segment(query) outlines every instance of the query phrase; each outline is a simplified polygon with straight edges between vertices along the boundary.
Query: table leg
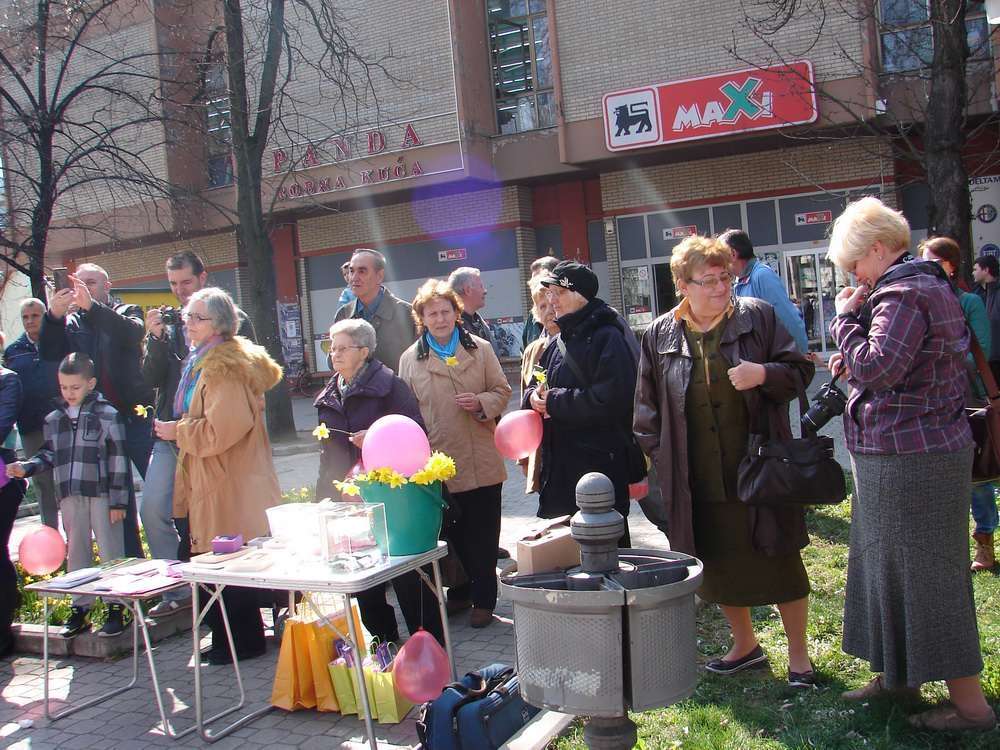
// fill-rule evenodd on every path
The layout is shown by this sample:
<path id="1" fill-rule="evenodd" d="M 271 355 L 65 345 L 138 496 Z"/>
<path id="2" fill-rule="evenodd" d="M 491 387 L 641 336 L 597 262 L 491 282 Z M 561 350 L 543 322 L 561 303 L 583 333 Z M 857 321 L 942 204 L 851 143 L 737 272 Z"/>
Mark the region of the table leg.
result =
<path id="1" fill-rule="evenodd" d="M 451 678 L 453 682 L 458 680 L 452 647 L 446 602 L 444 591 L 441 578 L 438 559 L 431 562 L 434 576 L 435 592 L 438 603 L 440 615 L 442 623 L 446 650 L 449 660 L 451 671 Z"/>
<path id="2" fill-rule="evenodd" d="M 47 719 L 53 722 L 64 717 L 75 713 L 100 703 L 107 699 L 127 691 L 137 684 L 138 676 L 138 631 L 133 623 L 132 676 L 128 684 L 105 693 L 75 706 L 68 707 L 57 713 L 51 713 L 49 695 L 49 651 L 48 647 L 49 633 L 49 602 L 48 595 L 43 595 L 44 634 L 43 649 L 43 691 L 44 713 Z"/>
<path id="3" fill-rule="evenodd" d="M 197 724 L 193 725 L 187 729 L 179 733 L 175 731 L 167 718 L 160 687 L 147 624 L 140 602 L 136 601 L 131 606 L 136 625 L 141 631 L 145 647 L 155 697 L 165 736 L 175 739 L 185 736 L 197 730 Z"/>
<path id="4" fill-rule="evenodd" d="M 227 613 L 222 596 L 225 585 L 221 584 L 216 585 L 204 608 L 200 608 L 198 584 L 192 582 L 192 616 L 193 650 L 195 685 L 195 704 L 196 726 L 202 739 L 211 744 L 226 736 L 272 710 L 273 706 L 267 705 L 238 719 L 220 730 L 213 732 L 207 729 L 207 725 L 245 706 L 246 697 Z M 240 699 L 237 704 L 206 719 L 203 714 L 203 695 L 200 670 L 200 647 L 199 628 L 209 609 L 216 600 L 219 604 L 240 695 Z"/>
<path id="5" fill-rule="evenodd" d="M 360 700 L 363 710 L 366 730 L 371 750 L 377 750 L 377 742 L 374 724 L 371 713 L 362 662 L 364 658 L 363 638 L 359 637 L 358 629 L 352 612 L 352 595 L 344 594 L 349 634 L 354 648 L 354 667 Z"/>

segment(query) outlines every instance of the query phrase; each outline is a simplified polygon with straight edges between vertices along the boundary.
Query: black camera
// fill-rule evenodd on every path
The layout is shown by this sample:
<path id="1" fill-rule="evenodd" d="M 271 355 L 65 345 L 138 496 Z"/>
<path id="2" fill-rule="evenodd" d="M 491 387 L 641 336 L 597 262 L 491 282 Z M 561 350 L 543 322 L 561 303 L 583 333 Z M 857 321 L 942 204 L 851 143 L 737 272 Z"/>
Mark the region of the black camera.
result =
<path id="1" fill-rule="evenodd" d="M 847 395 L 835 385 L 839 375 L 827 383 L 822 385 L 812 404 L 805 414 L 801 415 L 800 424 L 803 433 L 815 434 L 833 418 L 844 413 L 847 402 Z"/>
<path id="2" fill-rule="evenodd" d="M 170 306 L 160 306 L 161 320 L 164 325 L 169 325 L 176 326 L 181 324 L 182 320 L 181 315 L 181 311 L 177 308 Z"/>

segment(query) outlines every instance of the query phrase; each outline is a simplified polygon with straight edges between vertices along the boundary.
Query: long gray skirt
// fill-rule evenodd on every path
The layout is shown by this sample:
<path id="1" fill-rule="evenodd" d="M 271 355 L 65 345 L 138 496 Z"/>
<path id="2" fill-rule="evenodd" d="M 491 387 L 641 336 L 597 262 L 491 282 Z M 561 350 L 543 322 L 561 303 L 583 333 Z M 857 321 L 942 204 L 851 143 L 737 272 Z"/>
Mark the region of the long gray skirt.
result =
<path id="1" fill-rule="evenodd" d="M 972 448 L 952 453 L 895 455 L 852 455 L 855 482 L 844 618 L 843 651 L 870 662 L 872 671 L 882 673 L 888 687 L 917 686 L 925 682 L 977 675 L 983 667 L 980 649 L 968 555 L 969 506 Z"/>

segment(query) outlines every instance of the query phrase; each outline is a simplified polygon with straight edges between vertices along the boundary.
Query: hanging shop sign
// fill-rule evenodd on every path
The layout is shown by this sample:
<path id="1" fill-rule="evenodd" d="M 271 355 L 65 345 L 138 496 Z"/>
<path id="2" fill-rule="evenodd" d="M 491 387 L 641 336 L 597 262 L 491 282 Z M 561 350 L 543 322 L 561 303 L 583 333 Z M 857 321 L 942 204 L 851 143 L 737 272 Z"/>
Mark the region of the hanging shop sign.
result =
<path id="1" fill-rule="evenodd" d="M 831 210 L 821 210 L 794 214 L 795 226 L 808 226 L 822 224 L 827 224 L 833 222 L 833 215 Z"/>
<path id="2" fill-rule="evenodd" d="M 441 262 L 457 261 L 466 260 L 467 256 L 467 252 L 465 248 L 458 248 L 438 251 L 438 261 Z"/>
<path id="3" fill-rule="evenodd" d="M 687 225 L 675 227 L 664 228 L 662 234 L 664 240 L 682 239 L 697 234 L 698 229 L 696 225 Z"/>
<path id="4" fill-rule="evenodd" d="M 611 152 L 722 136 L 739 133 L 811 123 L 818 117 L 813 69 L 809 60 L 792 63 L 679 80 L 657 85 L 609 93 L 603 97 L 603 105 L 606 145 Z"/>

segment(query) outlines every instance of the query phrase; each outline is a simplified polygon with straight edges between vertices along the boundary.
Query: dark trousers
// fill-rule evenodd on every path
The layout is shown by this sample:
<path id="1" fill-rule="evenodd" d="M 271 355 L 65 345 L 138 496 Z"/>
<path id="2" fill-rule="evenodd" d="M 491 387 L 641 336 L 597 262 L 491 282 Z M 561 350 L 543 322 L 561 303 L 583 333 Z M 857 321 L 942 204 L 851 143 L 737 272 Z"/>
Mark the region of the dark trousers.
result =
<path id="1" fill-rule="evenodd" d="M 261 651 L 266 647 L 263 621 L 260 610 L 259 592 L 255 589 L 240 587 L 228 586 L 223 590 L 222 599 L 224 600 L 236 651 L 238 657 L 251 652 Z M 204 621 L 211 629 L 213 649 L 229 651 L 220 607 L 216 601 L 206 614 Z M 205 598 L 211 595 L 208 589 L 202 588 L 201 593 Z"/>
<path id="2" fill-rule="evenodd" d="M 451 494 L 452 502 L 456 507 L 458 518 L 446 531 L 446 536 L 459 558 L 469 578 L 467 583 L 449 589 L 448 598 L 455 601 L 470 599 L 473 607 L 492 611 L 495 607 L 497 595 L 496 558 L 499 540 L 501 519 L 501 496 L 502 484 L 497 484 Z"/>
<path id="3" fill-rule="evenodd" d="M 14 613 L 20 604 L 16 571 L 9 557 L 8 545 L 20 502 L 23 498 L 27 482 L 19 479 L 10 479 L 0 491 L 0 653 L 4 652 L 11 642 L 11 625 Z"/>
<path id="4" fill-rule="evenodd" d="M 133 415 L 121 415 L 125 422 L 126 432 L 126 451 L 129 458 L 139 472 L 140 476 L 145 479 L 153 444 L 151 420 Z M 139 531 L 136 498 L 130 470 L 128 474 L 129 498 L 123 526 L 124 538 L 124 552 L 126 557 L 144 558 Z"/>
<path id="5" fill-rule="evenodd" d="M 421 626 L 444 645 L 443 627 L 437 601 L 432 590 L 424 583 L 416 572 L 410 572 L 393 579 L 391 583 L 408 629 L 412 636 Z M 398 642 L 399 636 L 395 610 L 386 600 L 384 584 L 361 592 L 356 595 L 362 620 L 366 629 L 383 642 Z M 432 581 L 433 575 L 430 566 L 425 566 L 424 571 Z"/>

